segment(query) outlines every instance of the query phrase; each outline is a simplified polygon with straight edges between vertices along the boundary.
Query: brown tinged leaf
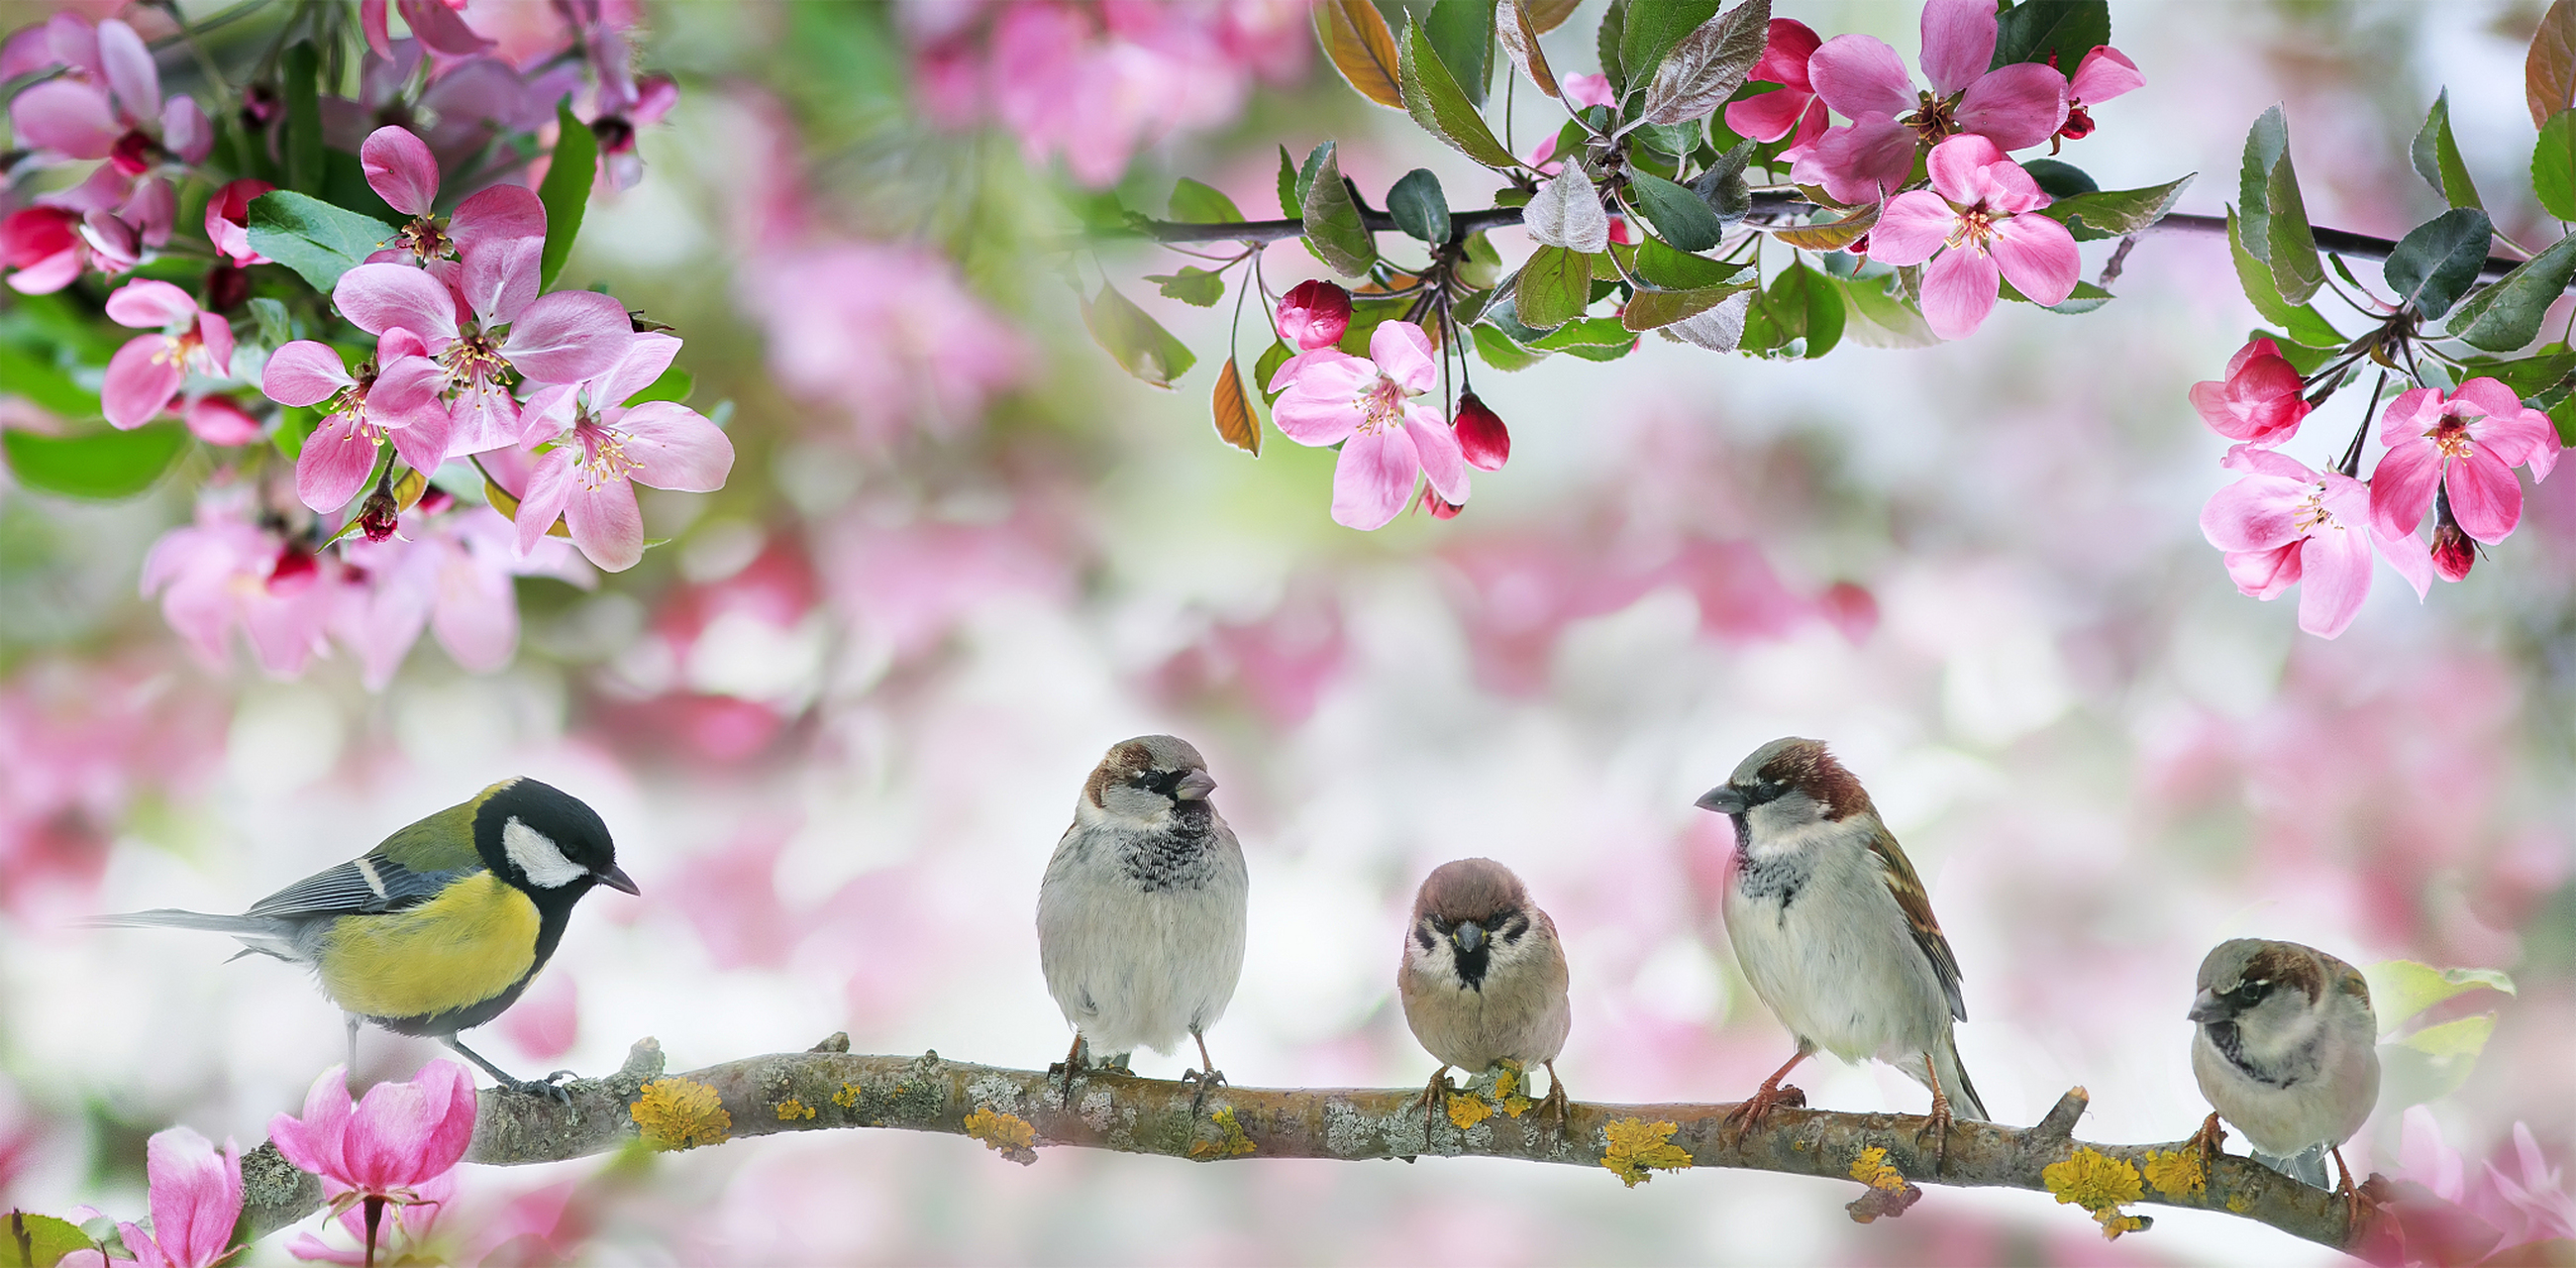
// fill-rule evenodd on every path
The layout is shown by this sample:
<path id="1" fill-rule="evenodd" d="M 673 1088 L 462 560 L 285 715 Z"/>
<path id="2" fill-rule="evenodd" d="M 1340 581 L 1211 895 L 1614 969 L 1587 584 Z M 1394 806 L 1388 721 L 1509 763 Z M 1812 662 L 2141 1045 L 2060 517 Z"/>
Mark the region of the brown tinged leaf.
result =
<path id="1" fill-rule="evenodd" d="M 1534 21 L 1528 0 L 1496 0 L 1496 37 L 1515 67 L 1548 97 L 1561 98 L 1561 89 L 1538 41 L 1539 28 Z"/>
<path id="2" fill-rule="evenodd" d="M 1501 143 L 1445 65 L 1439 59 L 1424 30 L 1419 24 L 1409 24 L 1399 44 L 1398 70 L 1403 106 L 1419 125 L 1476 162 L 1497 170 L 1517 167 L 1517 162 Z"/>
<path id="3" fill-rule="evenodd" d="M 1681 39 L 1656 67 L 1648 88 L 1643 111 L 1634 123 L 1676 124 L 1705 117 L 1741 88 L 1767 46 L 1770 0 L 1746 0 L 1731 11 L 1712 17 Z"/>
<path id="4" fill-rule="evenodd" d="M 2576 103 L 2576 4 L 2568 0 L 2554 0 L 2540 21 L 2526 58 L 2526 101 L 2536 129 L 2545 124 L 2552 115 Z"/>
<path id="5" fill-rule="evenodd" d="M 1371 0 L 1319 0 L 1313 11 L 1319 42 L 1333 65 L 1356 91 L 1376 104 L 1395 110 L 1405 107 L 1398 76 L 1399 58 L 1394 33 Z"/>
<path id="6" fill-rule="evenodd" d="M 1775 231 L 1770 234 L 1777 241 L 1806 250 L 1823 251 L 1839 250 L 1849 246 L 1867 234 L 1879 217 L 1881 206 L 1873 205 L 1855 210 L 1843 219 L 1819 225 L 1810 225 Z"/>
<path id="7" fill-rule="evenodd" d="M 1235 359 L 1230 356 L 1218 378 L 1212 404 L 1215 427 L 1220 438 L 1230 445 L 1258 458 L 1263 438 L 1258 418 L 1249 401 Z"/>
<path id="8" fill-rule="evenodd" d="M 1579 7 L 1582 0 L 1528 0 L 1527 9 L 1533 30 L 1540 35 L 1560 27 Z"/>

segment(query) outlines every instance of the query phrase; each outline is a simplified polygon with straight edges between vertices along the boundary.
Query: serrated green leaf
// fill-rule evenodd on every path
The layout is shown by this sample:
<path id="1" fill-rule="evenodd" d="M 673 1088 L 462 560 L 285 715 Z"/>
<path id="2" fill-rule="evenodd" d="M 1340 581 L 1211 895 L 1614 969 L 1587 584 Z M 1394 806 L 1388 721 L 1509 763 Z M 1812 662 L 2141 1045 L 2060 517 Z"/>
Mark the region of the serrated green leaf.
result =
<path id="1" fill-rule="evenodd" d="M 2110 43 L 2111 22 L 2107 0 L 2023 0 L 1998 16 L 1997 42 L 1989 70 L 2017 62 L 2047 62 L 2053 53 L 2062 71 L 2071 76 L 2090 49 Z"/>
<path id="2" fill-rule="evenodd" d="M 1161 294 L 1200 307 L 1210 307 L 1222 299 L 1227 287 L 1223 274 L 1185 265 L 1176 275 L 1147 275 L 1145 280 L 1157 283 Z"/>
<path id="3" fill-rule="evenodd" d="M 2293 341 L 2312 347 L 2340 347 L 2348 340 L 2310 306 L 2285 302 L 2274 287 L 2270 272 L 2255 255 L 2241 234 L 2242 220 L 2232 208 L 2227 215 L 2231 251 L 2243 292 L 2264 318 L 2282 327 Z"/>
<path id="4" fill-rule="evenodd" d="M 2264 259 L 2285 302 L 2304 303 L 2324 282 L 2323 267 L 2305 211 L 2302 195 L 2285 139 L 2284 147 L 2272 167 L 2266 185 L 2269 253 Z"/>
<path id="5" fill-rule="evenodd" d="M 191 439 L 184 425 L 174 420 L 164 420 L 130 431 L 104 430 L 71 437 L 47 436 L 17 429 L 0 433 L 0 450 L 4 450 L 12 474 L 20 484 L 32 490 L 86 500 L 119 500 L 147 491 L 169 470 Z"/>
<path id="6" fill-rule="evenodd" d="M 2576 277 L 2576 236 L 2563 237 L 2509 272 L 2501 279 L 2468 296 L 2451 314 L 2447 327 L 2451 334 L 2492 353 L 2516 351 L 2535 337 L 2550 305 L 2564 292 L 2572 275 Z"/>
<path id="7" fill-rule="evenodd" d="M 1570 352 L 1585 348 L 1626 347 L 1634 342 L 1634 333 L 1623 326 L 1619 320 L 1611 317 L 1599 317 L 1570 320 L 1529 345 L 1536 350 L 1552 352 L 1564 351 Z"/>
<path id="8" fill-rule="evenodd" d="M 684 403 L 694 389 L 694 377 L 689 371 L 677 366 L 670 366 L 654 381 L 622 403 L 628 407 L 654 401 Z"/>
<path id="9" fill-rule="evenodd" d="M 285 100 L 285 125 L 286 183 L 289 188 L 309 195 L 321 193 L 324 176 L 324 135 L 319 106 L 318 78 L 320 61 L 318 52 L 309 40 L 301 40 L 287 48 L 280 62 Z"/>
<path id="10" fill-rule="evenodd" d="M 1338 168 L 1335 142 L 1326 141 L 1310 156 L 1308 166 L 1311 175 L 1303 180 L 1303 209 L 1305 236 L 1328 266 L 1345 276 L 1362 277 L 1378 254 Z"/>
<path id="11" fill-rule="evenodd" d="M 1770 233 L 1774 239 L 1789 245 L 1812 251 L 1840 250 L 1855 243 L 1873 227 L 1883 207 L 1879 203 L 1857 208 L 1838 220 L 1777 230 Z"/>
<path id="12" fill-rule="evenodd" d="M 1659 236 L 1681 251 L 1694 252 L 1716 247 L 1723 236 L 1723 227 L 1716 213 L 1691 188 L 1633 169 L 1629 174 L 1628 190 L 1638 210 L 1651 222 Z"/>
<path id="13" fill-rule="evenodd" d="M 1542 246 L 1533 253 L 1520 272 L 1514 291 L 1514 311 L 1517 321 L 1534 330 L 1552 330 L 1580 316 L 1591 299 L 1591 257 L 1562 247 Z"/>
<path id="14" fill-rule="evenodd" d="M 1278 149 L 1280 164 L 1277 179 L 1277 190 L 1282 216 L 1286 218 L 1302 217 L 1302 184 L 1299 168 L 1283 144 Z"/>
<path id="15" fill-rule="evenodd" d="M 569 256 L 583 222 L 597 170 L 597 140 L 591 129 L 572 114 L 568 97 L 557 103 L 558 140 L 538 194 L 546 214 L 546 234 L 541 257 L 540 283 L 551 289 Z"/>
<path id="16" fill-rule="evenodd" d="M 2518 397 L 2529 399 L 2564 385 L 2576 370 L 2576 353 L 2560 342 L 2542 346 L 2531 356 L 2511 359 L 2482 356 L 2462 358 L 2461 373 L 2463 378 L 2492 377 L 2505 384 Z"/>
<path id="17" fill-rule="evenodd" d="M 1168 203 L 1170 219 L 1187 223 L 1237 223 L 1245 219 L 1234 203 L 1222 192 L 1196 180 L 1180 178 Z M 1283 146 L 1282 153 L 1284 167 L 1285 151 Z"/>
<path id="18" fill-rule="evenodd" d="M 1450 211 L 1437 177 L 1426 169 L 1417 168 L 1398 180 L 1387 194 L 1387 210 L 1401 230 L 1420 241 L 1433 245 L 1446 244 L 1452 231 Z"/>
<path id="19" fill-rule="evenodd" d="M 1623 99 L 1630 84 L 1629 67 L 1623 65 L 1621 51 L 1628 22 L 1629 0 L 1610 0 L 1597 29 L 1595 37 L 1596 52 L 1602 73 L 1612 87 L 1614 99 Z M 1710 0 L 1709 11 L 1714 12 L 1716 0 Z"/>
<path id="20" fill-rule="evenodd" d="M 2412 305 L 2426 320 L 2439 319 L 2477 279 L 2485 261 L 2492 234 L 2487 214 L 2477 207 L 2455 207 L 2407 232 L 2383 264 L 2383 276 L 2399 303 Z"/>
<path id="21" fill-rule="evenodd" d="M 1476 162 L 1497 170 L 1518 166 L 1512 155 L 1505 149 L 1442 62 L 1420 25 L 1409 25 L 1398 43 L 1398 66 L 1404 107 L 1420 126 Z"/>
<path id="22" fill-rule="evenodd" d="M 1847 309 L 1846 338 L 1861 346 L 1891 348 L 1927 348 L 1941 343 L 1921 314 L 1891 292 L 1884 277 L 1840 282 Z"/>
<path id="23" fill-rule="evenodd" d="M 1655 65 L 1637 121 L 1651 126 L 1692 123 L 1711 114 L 1741 88 L 1766 49 L 1771 0 L 1742 0 L 1732 11 L 1706 18 L 1677 40 Z"/>
<path id="24" fill-rule="evenodd" d="M 1083 319 L 1092 336 L 1127 372 L 1152 385 L 1166 388 L 1195 364 L 1195 355 L 1155 320 L 1104 282 L 1096 298 L 1082 302 Z"/>
<path id="25" fill-rule="evenodd" d="M 2072 236 L 2080 242 L 2126 236 L 2144 230 L 2167 214 L 2197 174 L 2188 175 L 2163 185 L 2131 190 L 2086 192 L 2057 199 L 2039 213 L 2066 224 Z"/>
<path id="26" fill-rule="evenodd" d="M 2471 990 L 2490 989 L 2510 995 L 2518 993 L 2511 977 L 2500 970 L 2472 968 L 2439 969 L 2421 962 L 2399 959 L 2372 964 L 2363 969 L 2381 1034 L 2391 1033 L 2426 1009 Z"/>
<path id="27" fill-rule="evenodd" d="M 295 271 L 319 291 L 329 293 L 339 277 L 396 235 L 395 227 L 293 191 L 279 190 L 260 195 L 248 206 L 247 231 L 250 244 L 256 252 Z"/>
<path id="28" fill-rule="evenodd" d="M 77 1226 L 64 1219 L 11 1209 L 0 1221 L 0 1268 L 53 1268 L 68 1256 L 96 1248 L 97 1243 Z"/>
<path id="29" fill-rule="evenodd" d="M 1257 361 L 1253 373 L 1253 387 L 1262 393 L 1265 404 L 1275 405 L 1278 396 L 1284 394 L 1284 387 L 1278 392 L 1271 391 L 1269 386 L 1278 369 L 1295 354 L 1287 343 L 1275 339 Z"/>
<path id="30" fill-rule="evenodd" d="M 2576 395 L 2572 395 L 2550 406 L 2547 412 L 2555 426 L 2563 446 L 2576 446 Z"/>
<path id="31" fill-rule="evenodd" d="M 1766 290 L 1753 298 L 1741 349 L 1758 352 L 1781 348 L 1798 339 L 1808 340 L 1803 356 L 1811 358 L 1822 355 L 1840 341 L 1844 327 L 1844 305 L 1840 293 L 1825 275 L 1798 262 L 1781 271 Z"/>
<path id="32" fill-rule="evenodd" d="M 2544 209 L 2561 221 L 2576 221 L 2576 110 L 2560 110 L 2541 127 L 2534 153 L 2531 169 L 2535 192 Z"/>
<path id="33" fill-rule="evenodd" d="M 1674 46 L 1717 14 L 1721 0 L 1628 0 L 1619 32 L 1617 59 L 1625 73 L 1620 85 L 1623 98 L 1627 89 L 1649 82 Z"/>
<path id="34" fill-rule="evenodd" d="M 1751 292 L 1755 288 L 1749 284 L 1723 285 L 1683 290 L 1641 291 L 1634 294 L 1623 310 L 1620 320 L 1625 329 L 1636 332 L 1658 329 L 1691 318 L 1709 310 L 1733 295 Z"/>
<path id="35" fill-rule="evenodd" d="M 1472 341 L 1479 356 L 1486 364 L 1499 371 L 1516 372 L 1544 359 L 1545 354 L 1531 351 L 1518 344 L 1496 327 L 1489 324 L 1480 323 L 1470 327 Z"/>
<path id="36" fill-rule="evenodd" d="M 1491 0 L 1435 0 L 1422 23 L 1435 52 L 1471 105 L 1480 108 L 1485 102 L 1492 75 L 1492 57 L 1495 40 L 1496 9 Z"/>
<path id="37" fill-rule="evenodd" d="M 1401 319 L 1413 302 L 1408 298 L 1361 295 L 1354 296 L 1350 321 L 1336 347 L 1347 355 L 1368 357 L 1375 329 L 1388 321 Z"/>
<path id="38" fill-rule="evenodd" d="M 1650 236 L 1637 246 L 1633 268 L 1650 284 L 1668 290 L 1690 290 L 1726 284 L 1746 266 L 1739 263 L 1725 263 L 1678 250 Z"/>
<path id="39" fill-rule="evenodd" d="M 2466 170 L 2451 127 L 2448 108 L 2448 97 L 2446 88 L 2441 91 L 2410 146 L 2410 159 L 2414 168 L 2423 179 L 2454 208 L 2482 208 L 2482 203 Z"/>
<path id="40" fill-rule="evenodd" d="M 50 360 L 10 343 L 0 343 L 0 396 L 18 397 L 62 419 L 73 420 L 92 418 L 102 413 L 98 395 L 81 387 L 70 374 Z"/>
<path id="41" fill-rule="evenodd" d="M 2022 161 L 2021 165 L 2043 192 L 2052 198 L 2061 200 L 2096 191 L 2100 188 L 2090 175 L 2072 164 L 2054 159 L 2039 158 Z"/>
<path id="42" fill-rule="evenodd" d="M 2273 164 L 2287 151 L 2286 121 L 2281 107 L 2277 104 L 2259 116 L 2248 132 L 2241 160 L 2239 199 L 2235 214 L 2241 225 L 2240 237 L 2247 251 L 2268 267 L 2270 247 L 2268 185 Z"/>
<path id="43" fill-rule="evenodd" d="M 1313 6 L 1313 18 L 1319 39 L 1331 63 L 1352 87 L 1372 102 L 1393 109 L 1405 108 L 1396 74 L 1396 43 L 1384 16 L 1370 0 L 1318 0 Z"/>

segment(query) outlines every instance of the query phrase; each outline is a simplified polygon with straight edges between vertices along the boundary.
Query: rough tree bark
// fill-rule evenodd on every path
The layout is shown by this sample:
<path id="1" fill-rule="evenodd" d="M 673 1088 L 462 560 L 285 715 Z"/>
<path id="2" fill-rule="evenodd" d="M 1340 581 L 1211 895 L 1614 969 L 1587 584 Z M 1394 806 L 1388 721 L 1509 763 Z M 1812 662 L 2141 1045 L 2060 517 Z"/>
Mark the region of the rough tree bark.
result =
<path id="1" fill-rule="evenodd" d="M 838 1034 L 808 1052 L 751 1057 L 665 1078 L 659 1044 L 643 1039 L 615 1075 L 568 1083 L 569 1104 L 486 1088 L 468 1162 L 510 1166 L 608 1153 L 640 1135 L 663 1148 L 699 1146 L 778 1132 L 871 1127 L 967 1135 L 1021 1163 L 1036 1161 L 1035 1147 L 1095 1148 L 1205 1162 L 1271 1158 L 1375 1160 L 1436 1156 L 1486 1156 L 1625 1171 L 1633 1184 L 1651 1169 L 1740 1168 L 1813 1176 L 1853 1184 L 1855 1219 L 1900 1214 L 1924 1184 L 2022 1188 L 2081 1202 L 2109 1227 L 2139 1229 L 2111 1201 L 2199 1208 L 2236 1215 L 2339 1250 L 2360 1245 L 2369 1229 L 2352 1219 L 2345 1200 L 2239 1157 L 2220 1154 L 2203 1173 L 2194 1144 L 2090 1145 L 2071 1136 L 2088 1098 L 2071 1089 L 2036 1127 L 1958 1122 L 1939 1170 L 1922 1116 L 1778 1108 L 1743 1140 L 1724 1121 L 1732 1103 L 1623 1105 L 1576 1103 L 1562 1128 L 1533 1104 L 1495 1095 L 1490 1073 L 1470 1086 L 1485 1093 L 1470 1106 L 1426 1123 L 1418 1089 L 1216 1089 L 1194 1106 L 1192 1085 L 1098 1070 L 1076 1078 L 1068 1105 L 1059 1076 L 941 1059 L 851 1054 Z M 264 1144 L 246 1157 L 242 1237 L 257 1239 L 321 1210 L 321 1186 Z"/>

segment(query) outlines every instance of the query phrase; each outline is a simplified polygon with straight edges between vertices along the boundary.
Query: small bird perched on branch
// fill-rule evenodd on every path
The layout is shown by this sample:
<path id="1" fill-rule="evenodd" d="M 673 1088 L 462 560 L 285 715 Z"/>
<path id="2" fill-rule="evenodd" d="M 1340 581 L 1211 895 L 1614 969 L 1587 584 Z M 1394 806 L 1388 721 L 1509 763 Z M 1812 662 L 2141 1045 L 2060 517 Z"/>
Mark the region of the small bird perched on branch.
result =
<path id="1" fill-rule="evenodd" d="M 1398 971 L 1399 993 L 1409 1027 L 1425 1049 L 1441 1062 L 1422 1096 L 1427 1126 L 1435 1109 L 1446 1109 L 1451 1066 L 1478 1073 L 1503 1060 L 1546 1067 L 1552 1084 L 1541 1111 L 1553 1107 L 1562 1126 L 1570 1105 L 1551 1062 L 1561 1052 L 1570 1028 L 1567 963 L 1552 919 L 1531 901 L 1523 884 L 1507 867 L 1488 858 L 1471 858 L 1445 863 L 1428 874 L 1418 892 Z"/>
<path id="2" fill-rule="evenodd" d="M 634 895 L 638 888 L 616 864 L 611 834 L 591 806 L 542 782 L 515 777 L 399 830 L 366 854 L 269 895 L 237 917 L 164 909 L 99 917 L 91 927 L 174 927 L 227 933 L 253 952 L 313 967 L 325 993 L 348 1014 L 352 1065 L 360 1020 L 406 1035 L 434 1037 L 480 1066 L 509 1090 L 567 1098 L 553 1080 L 518 1080 L 461 1044 L 456 1032 L 490 1022 L 513 1004 L 555 951 L 575 904 L 599 883 Z"/>
<path id="3" fill-rule="evenodd" d="M 1873 1058 L 1889 1063 L 1932 1091 L 1930 1129 L 1938 1133 L 1942 1158 L 1954 1114 L 1981 1122 L 1989 1116 L 1956 1054 L 1952 1020 L 1966 1019 L 1956 958 L 1935 919 L 1921 881 L 1859 782 L 1819 741 L 1791 737 L 1765 744 L 1741 762 L 1727 782 L 1698 799 L 1697 806 L 1732 818 L 1738 844 L 1723 904 L 1728 937 L 1753 991 L 1797 1039 L 1796 1053 L 1735 1111 L 1748 1131 L 1772 1108 L 1800 1093 L 1779 1087 L 1781 1078 L 1821 1047 L 1850 1062 Z"/>
<path id="4" fill-rule="evenodd" d="M 1114 745 L 1084 783 L 1072 823 L 1054 850 L 1040 889 L 1036 918 L 1043 971 L 1051 994 L 1077 1033 L 1062 1069 L 1067 1096 L 1088 1052 L 1120 1067 L 1139 1045 L 1167 1054 L 1186 1036 L 1197 1042 L 1203 1069 L 1185 1074 L 1204 1093 L 1223 1078 L 1209 1059 L 1203 1033 L 1221 1018 L 1240 977 L 1245 948 L 1248 877 L 1238 839 L 1207 798 L 1216 785 L 1196 748 L 1172 735 L 1149 735 Z"/>
<path id="5" fill-rule="evenodd" d="M 2375 1015 L 2365 979 L 2352 965 L 2314 948 L 2291 942 L 2234 939 L 2213 948 L 2200 967 L 2189 1019 L 2197 1024 L 2191 1051 L 2196 1081 L 2214 1110 L 2195 1139 L 2214 1152 L 2221 1117 L 2244 1133 L 2258 1162 L 2317 1188 L 2326 1188 L 2325 1156 L 2331 1152 L 2341 1176 L 2340 1193 L 2356 1194 L 2338 1147 L 2358 1132 L 2376 1105 L 2380 1076 Z"/>

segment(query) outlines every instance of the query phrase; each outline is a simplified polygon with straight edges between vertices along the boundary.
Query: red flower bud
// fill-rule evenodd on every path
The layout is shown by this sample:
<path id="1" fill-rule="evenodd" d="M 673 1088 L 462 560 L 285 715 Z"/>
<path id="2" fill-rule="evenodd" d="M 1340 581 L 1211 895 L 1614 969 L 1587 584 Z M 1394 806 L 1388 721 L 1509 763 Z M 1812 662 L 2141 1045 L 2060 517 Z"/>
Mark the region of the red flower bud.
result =
<path id="1" fill-rule="evenodd" d="M 140 175 L 150 169 L 165 151 L 147 135 L 137 130 L 129 130 L 114 143 L 109 156 L 112 163 L 120 172 L 129 175 Z"/>
<path id="2" fill-rule="evenodd" d="M 381 486 L 362 503 L 358 519 L 365 537 L 372 542 L 380 542 L 394 535 L 399 523 L 399 506 L 389 489 Z"/>
<path id="3" fill-rule="evenodd" d="M 1339 285 L 1323 280 L 1310 280 L 1293 288 L 1282 298 L 1277 315 L 1282 336 L 1301 352 L 1329 346 L 1338 342 L 1347 330 L 1351 314 L 1351 296 Z"/>
<path id="4" fill-rule="evenodd" d="M 1501 469 L 1509 459 L 1510 437 L 1504 422 L 1472 392 L 1461 396 L 1453 427 L 1466 461 L 1474 467 L 1488 471 Z"/>
<path id="5" fill-rule="evenodd" d="M 220 260 L 206 272 L 203 284 L 204 308 L 209 311 L 226 312 L 237 308 L 250 298 L 251 283 L 247 273 L 227 260 Z"/>
<path id="6" fill-rule="evenodd" d="M 2477 545 L 2464 531 L 2453 516 L 2446 489 L 2440 489 L 2437 509 L 2438 515 L 2432 538 L 2431 555 L 2438 574 L 2446 581 L 2459 582 L 2468 576 L 2475 562 Z"/>
<path id="7" fill-rule="evenodd" d="M 1450 503 L 1443 499 L 1434 488 L 1426 484 L 1423 488 L 1419 504 L 1420 508 L 1429 512 L 1436 520 L 1447 520 L 1455 518 L 1463 509 L 1463 505 Z"/>

